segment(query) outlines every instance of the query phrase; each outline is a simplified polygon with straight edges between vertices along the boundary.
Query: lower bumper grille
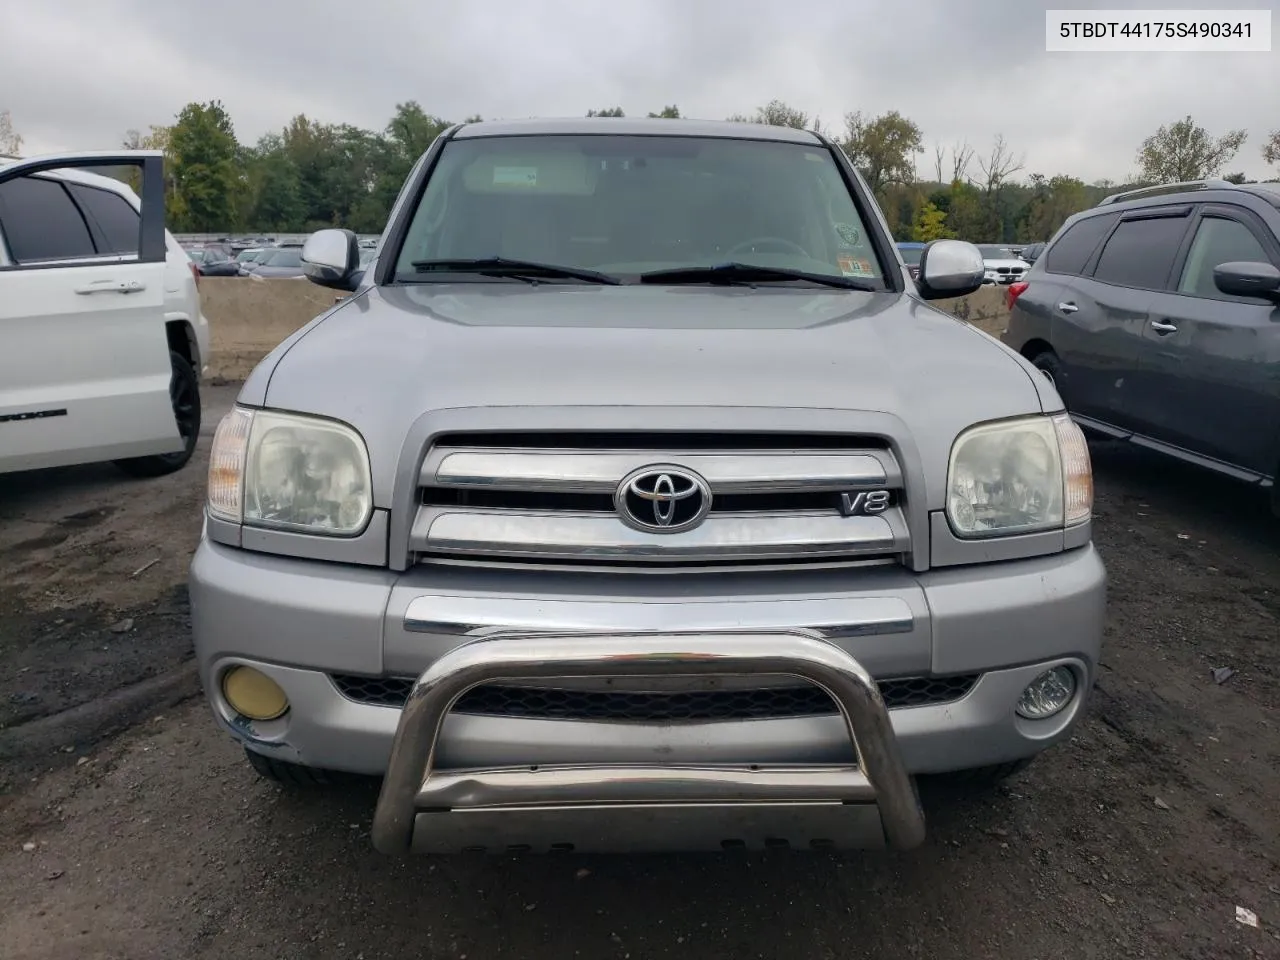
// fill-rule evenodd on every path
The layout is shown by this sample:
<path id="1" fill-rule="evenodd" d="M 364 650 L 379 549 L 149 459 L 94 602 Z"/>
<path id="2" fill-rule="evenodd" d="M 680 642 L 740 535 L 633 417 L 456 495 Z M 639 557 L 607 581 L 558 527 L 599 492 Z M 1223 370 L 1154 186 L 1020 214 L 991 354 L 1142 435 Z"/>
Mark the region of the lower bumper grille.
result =
<path id="1" fill-rule="evenodd" d="M 452 709 L 455 713 L 516 718 L 643 723 L 672 723 L 795 718 L 836 714 L 835 702 L 821 689 L 812 685 L 725 690 L 686 691 L 663 693 L 533 687 L 486 684 L 467 692 Z M 960 699 L 970 691 L 979 678 L 978 674 L 886 679 L 876 682 L 888 709 L 946 703 Z M 336 688 L 350 700 L 373 705 L 402 707 L 415 678 L 331 675 Z"/>

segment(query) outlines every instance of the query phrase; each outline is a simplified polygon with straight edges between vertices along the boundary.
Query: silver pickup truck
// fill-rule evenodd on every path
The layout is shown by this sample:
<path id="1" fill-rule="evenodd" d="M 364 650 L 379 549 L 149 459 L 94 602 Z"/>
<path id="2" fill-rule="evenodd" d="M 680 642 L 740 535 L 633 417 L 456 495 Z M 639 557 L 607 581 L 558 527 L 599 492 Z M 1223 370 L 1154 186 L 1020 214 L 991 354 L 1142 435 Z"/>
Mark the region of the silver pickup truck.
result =
<path id="1" fill-rule="evenodd" d="M 326 782 L 336 771 L 383 777 L 371 835 L 381 851 L 915 847 L 926 837 L 915 777 L 958 771 L 980 781 L 1006 776 L 1073 729 L 1097 670 L 1104 613 L 1105 570 L 1091 543 L 1092 480 L 1088 450 L 1049 379 L 1005 346 L 925 302 L 974 292 L 983 282 L 983 258 L 972 245 L 940 239 L 925 248 L 913 283 L 866 185 L 838 147 L 816 132 L 748 124 L 595 118 L 462 124 L 443 133 L 411 171 L 368 271 L 352 233 L 326 229 L 309 238 L 302 259 L 311 280 L 351 295 L 281 344 L 251 374 L 214 437 L 204 532 L 189 575 L 196 651 L 213 713 L 261 775 L 291 783 Z"/>

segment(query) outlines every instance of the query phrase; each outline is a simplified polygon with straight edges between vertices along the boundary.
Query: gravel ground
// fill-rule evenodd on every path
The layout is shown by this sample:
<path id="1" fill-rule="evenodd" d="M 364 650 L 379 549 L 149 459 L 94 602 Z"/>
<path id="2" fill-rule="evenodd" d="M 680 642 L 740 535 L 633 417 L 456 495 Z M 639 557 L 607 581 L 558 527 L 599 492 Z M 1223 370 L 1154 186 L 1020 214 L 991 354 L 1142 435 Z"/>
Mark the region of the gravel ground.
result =
<path id="1" fill-rule="evenodd" d="M 1270 520 L 1261 497 L 1230 483 L 1105 442 L 1094 446 L 1098 493 L 1096 535 L 1112 580 L 1102 678 L 1078 735 L 999 790 L 979 794 L 925 784 L 931 839 L 916 853 L 850 856 L 563 858 L 434 862 L 383 858 L 369 848 L 372 784 L 294 795 L 257 780 L 198 700 L 181 703 L 113 738 L 67 744 L 6 764 L 0 808 L 0 955 L 15 960 L 66 958 L 520 958 L 776 957 L 851 958 L 1280 958 L 1280 723 L 1276 644 L 1280 636 L 1280 525 Z M 9 735 L 94 695 L 181 664 L 189 649 L 182 578 L 197 531 L 202 462 L 177 477 L 140 484 L 98 467 L 0 481 L 0 716 Z M 233 393 L 213 387 L 205 401 L 224 410 Z M 1236 921 L 1237 905 L 1257 914 L 1257 928 Z M 1224 666 L 1236 672 L 1219 685 L 1211 672 Z"/>

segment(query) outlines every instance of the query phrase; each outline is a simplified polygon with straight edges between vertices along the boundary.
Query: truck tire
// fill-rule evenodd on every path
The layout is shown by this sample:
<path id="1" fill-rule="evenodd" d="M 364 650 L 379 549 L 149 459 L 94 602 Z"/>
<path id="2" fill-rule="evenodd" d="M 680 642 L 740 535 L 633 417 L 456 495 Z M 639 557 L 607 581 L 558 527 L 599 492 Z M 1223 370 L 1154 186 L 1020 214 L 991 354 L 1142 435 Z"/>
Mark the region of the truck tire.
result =
<path id="1" fill-rule="evenodd" d="M 1061 383 L 1061 362 L 1055 353 L 1050 350 L 1045 350 L 1035 356 L 1031 362 L 1039 370 L 1052 382 L 1061 395 L 1062 390 Z"/>
<path id="2" fill-rule="evenodd" d="M 170 350 L 171 371 L 170 398 L 180 435 L 184 444 L 183 449 L 177 452 L 115 461 L 116 466 L 129 475 L 141 478 L 153 478 L 173 473 L 185 466 L 192 456 L 198 441 L 201 422 L 201 405 L 199 391 L 199 379 L 190 363 L 179 353 Z"/>
<path id="3" fill-rule="evenodd" d="M 290 787 L 307 788 L 334 785 L 340 778 L 333 772 L 275 759 L 245 748 L 245 755 L 255 772 L 264 779 Z"/>

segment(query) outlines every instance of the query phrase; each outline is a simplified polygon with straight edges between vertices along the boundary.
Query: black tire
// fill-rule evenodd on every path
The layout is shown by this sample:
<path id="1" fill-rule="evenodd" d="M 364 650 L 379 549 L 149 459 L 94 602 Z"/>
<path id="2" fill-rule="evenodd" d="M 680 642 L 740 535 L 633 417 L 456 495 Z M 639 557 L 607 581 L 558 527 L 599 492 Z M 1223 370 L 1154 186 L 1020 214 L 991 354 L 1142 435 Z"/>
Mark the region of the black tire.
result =
<path id="1" fill-rule="evenodd" d="M 170 350 L 171 371 L 170 396 L 175 418 L 184 446 L 182 450 L 177 452 L 115 461 L 116 465 L 126 473 L 134 477 L 147 478 L 163 476 L 177 471 L 186 465 L 193 455 L 198 441 L 201 422 L 201 404 L 199 390 L 199 379 L 192 365 L 179 353 Z"/>
<path id="2" fill-rule="evenodd" d="M 332 772 L 275 759 L 245 748 L 245 755 L 256 773 L 263 778 L 289 787 L 308 788 L 333 785 L 340 778 Z"/>
<path id="3" fill-rule="evenodd" d="M 1061 395 L 1062 389 L 1062 373 L 1061 362 L 1055 353 L 1050 350 L 1046 350 L 1033 357 L 1031 361 L 1034 366 L 1051 381 Z"/>
<path id="4" fill-rule="evenodd" d="M 942 776 L 946 781 L 967 787 L 987 788 L 995 786 L 1026 769 L 1032 762 L 1034 758 L 1024 758 L 1019 760 L 988 766 L 957 771 Z"/>

